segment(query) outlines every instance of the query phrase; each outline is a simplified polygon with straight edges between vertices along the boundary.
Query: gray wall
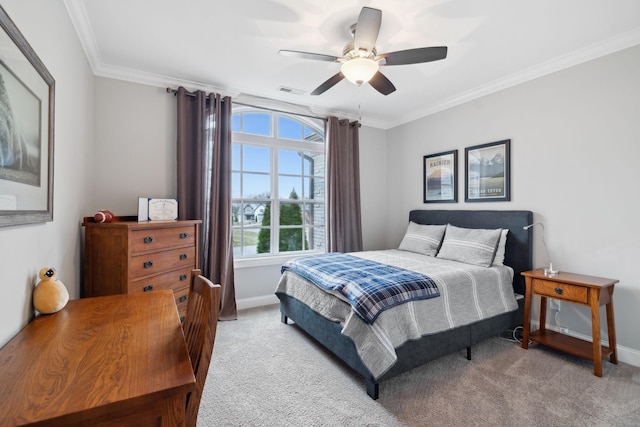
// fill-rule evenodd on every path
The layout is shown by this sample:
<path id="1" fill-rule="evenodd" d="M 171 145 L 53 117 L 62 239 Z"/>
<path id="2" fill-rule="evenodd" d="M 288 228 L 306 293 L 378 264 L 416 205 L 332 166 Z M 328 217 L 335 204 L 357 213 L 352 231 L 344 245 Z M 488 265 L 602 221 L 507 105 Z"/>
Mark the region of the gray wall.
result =
<path id="1" fill-rule="evenodd" d="M 93 166 L 96 175 L 92 180 L 91 209 L 89 213 L 99 209 L 108 209 L 117 215 L 137 215 L 137 197 L 176 198 L 176 106 L 175 97 L 166 93 L 164 88 L 143 85 L 117 80 L 95 77 L 95 149 L 96 161 Z"/>
<path id="2" fill-rule="evenodd" d="M 17 333 L 34 316 L 31 301 L 33 287 L 37 280 L 37 274 L 42 267 L 51 266 L 58 270 L 58 277 L 69 289 L 72 298 L 77 298 L 80 280 L 81 218 L 87 211 L 87 198 L 91 191 L 91 172 L 93 165 L 93 75 L 62 1 L 2 0 L 3 7 L 55 79 L 55 114 L 54 209 L 52 222 L 12 227 L 0 227 L 0 347 Z"/>
<path id="3" fill-rule="evenodd" d="M 634 270 L 640 254 L 640 233 L 637 226 L 640 209 L 637 186 L 640 181 L 640 73 L 640 45 L 632 48 L 526 83 L 395 128 L 388 131 L 388 179 L 389 229 L 387 245 L 392 248 L 399 243 L 405 230 L 407 211 L 418 208 L 499 209 L 524 209 L 533 211 L 535 220 L 544 223 L 547 243 L 555 267 L 565 271 L 619 279 L 614 295 L 615 316 L 620 358 L 640 366 L 640 334 L 636 331 L 640 321 L 640 284 Z M 511 138 L 512 201 L 497 203 L 464 203 L 464 147 Z M 459 203 L 439 206 L 422 204 L 422 155 L 459 149 Z M 579 336 L 591 336 L 589 308 L 566 303 L 561 306 L 557 322 Z M 534 231 L 535 267 L 547 264 L 539 229 Z"/>

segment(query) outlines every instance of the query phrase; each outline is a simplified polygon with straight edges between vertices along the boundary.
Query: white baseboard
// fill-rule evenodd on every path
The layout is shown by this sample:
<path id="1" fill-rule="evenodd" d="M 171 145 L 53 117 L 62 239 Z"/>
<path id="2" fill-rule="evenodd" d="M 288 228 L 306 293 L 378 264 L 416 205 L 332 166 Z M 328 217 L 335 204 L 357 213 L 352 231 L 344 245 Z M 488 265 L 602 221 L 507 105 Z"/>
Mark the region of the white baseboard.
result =
<path id="1" fill-rule="evenodd" d="M 618 361 L 630 364 L 631 365 L 640 367 L 640 352 L 639 350 L 623 346 L 617 344 L 616 348 Z M 558 326 L 546 324 L 546 328 L 558 332 L 577 338 L 581 339 L 588 342 L 592 342 L 591 336 L 580 334 L 563 328 L 562 332 Z M 534 329 L 539 328 L 539 321 L 533 321 L 532 319 L 531 324 Z M 602 340 L 600 345 L 608 346 L 608 341 Z"/>
<path id="2" fill-rule="evenodd" d="M 271 305 L 278 304 L 279 301 L 275 294 L 249 298 L 242 299 L 238 299 L 236 302 L 237 309 L 240 310 Z"/>

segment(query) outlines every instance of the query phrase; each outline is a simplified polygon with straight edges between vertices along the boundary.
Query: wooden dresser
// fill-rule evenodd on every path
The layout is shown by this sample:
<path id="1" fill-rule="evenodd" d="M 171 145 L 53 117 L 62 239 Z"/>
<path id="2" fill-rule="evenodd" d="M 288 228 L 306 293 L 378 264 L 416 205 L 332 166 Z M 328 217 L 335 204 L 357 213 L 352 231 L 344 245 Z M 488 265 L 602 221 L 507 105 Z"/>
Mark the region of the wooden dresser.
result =
<path id="1" fill-rule="evenodd" d="M 146 292 L 162 289 L 169 289 L 173 290 L 181 321 L 185 317 L 192 269 L 198 268 L 198 230 L 199 220 L 138 222 L 135 217 L 115 217 L 112 223 L 96 223 L 92 217 L 84 217 L 83 224 L 85 231 L 83 297 L 89 297 L 136 292 Z"/>

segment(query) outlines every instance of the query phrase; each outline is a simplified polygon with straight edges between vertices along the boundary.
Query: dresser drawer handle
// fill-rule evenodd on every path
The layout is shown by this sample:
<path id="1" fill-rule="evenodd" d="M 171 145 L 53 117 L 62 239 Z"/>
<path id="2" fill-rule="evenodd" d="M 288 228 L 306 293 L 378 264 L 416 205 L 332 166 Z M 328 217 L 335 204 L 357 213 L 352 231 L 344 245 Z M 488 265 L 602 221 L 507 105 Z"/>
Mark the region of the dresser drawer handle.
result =
<path id="1" fill-rule="evenodd" d="M 554 290 L 555 293 L 559 295 L 562 295 L 563 291 L 563 289 L 559 288 L 556 287 Z"/>
<path id="2" fill-rule="evenodd" d="M 182 274 L 181 276 L 180 274 L 180 281 L 185 281 L 187 279 L 187 275 L 186 274 Z"/>
<path id="3" fill-rule="evenodd" d="M 180 260 L 186 260 L 187 258 L 187 254 L 181 254 L 180 256 Z"/>
<path id="4" fill-rule="evenodd" d="M 145 286 L 143 289 L 144 292 L 148 292 L 153 290 L 153 285 L 152 284 Z"/>
<path id="5" fill-rule="evenodd" d="M 182 232 L 184 233 L 180 233 L 180 239 L 184 239 L 188 237 L 188 233 L 186 233 Z"/>
<path id="6" fill-rule="evenodd" d="M 144 242 L 145 244 L 149 244 L 153 242 L 153 237 L 149 236 L 148 236 L 144 238 Z"/>
<path id="7" fill-rule="evenodd" d="M 187 299 L 187 295 L 184 295 L 179 298 L 179 302 L 181 302 L 181 303 L 186 301 Z"/>
<path id="8" fill-rule="evenodd" d="M 149 261 L 145 262 L 143 266 L 145 267 L 143 268 L 151 268 L 153 265 L 153 261 Z"/>

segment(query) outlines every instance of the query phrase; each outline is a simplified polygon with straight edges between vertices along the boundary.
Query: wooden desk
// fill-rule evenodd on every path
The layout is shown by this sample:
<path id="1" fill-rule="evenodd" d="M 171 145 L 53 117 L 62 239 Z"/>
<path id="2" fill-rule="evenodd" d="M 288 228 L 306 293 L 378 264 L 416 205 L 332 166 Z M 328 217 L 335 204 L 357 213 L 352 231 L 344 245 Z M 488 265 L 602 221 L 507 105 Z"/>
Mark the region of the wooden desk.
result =
<path id="1" fill-rule="evenodd" d="M 186 395 L 195 389 L 195 382 L 172 290 L 145 292 L 72 300 L 58 313 L 40 316 L 30 323 L 0 351 L 0 425 L 8 426 L 32 424 L 52 426 L 141 425 L 182 426 L 185 421 Z"/>
<path id="2" fill-rule="evenodd" d="M 553 276 L 546 276 L 542 269 L 520 273 L 525 277 L 526 285 L 522 348 L 527 349 L 529 340 L 557 349 L 582 358 L 594 361 L 594 375 L 602 377 L 602 360 L 608 356 L 613 364 L 617 364 L 616 340 L 613 305 L 612 297 L 615 283 L 619 280 L 562 272 Z M 547 297 L 550 297 L 591 307 L 592 331 L 592 343 L 546 329 L 546 319 Z M 540 324 L 538 330 L 530 332 L 530 325 L 531 303 L 533 295 L 541 295 L 540 316 Z M 601 346 L 599 306 L 606 305 L 609 347 Z"/>

